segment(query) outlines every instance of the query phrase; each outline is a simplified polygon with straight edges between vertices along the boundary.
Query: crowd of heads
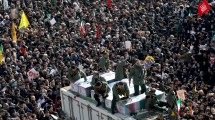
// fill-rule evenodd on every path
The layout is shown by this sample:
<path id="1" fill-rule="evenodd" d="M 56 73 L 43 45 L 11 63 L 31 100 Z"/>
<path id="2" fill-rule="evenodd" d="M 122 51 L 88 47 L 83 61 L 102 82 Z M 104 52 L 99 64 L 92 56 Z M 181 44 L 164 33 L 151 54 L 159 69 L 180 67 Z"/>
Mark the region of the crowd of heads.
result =
<path id="1" fill-rule="evenodd" d="M 156 64 L 148 68 L 148 76 L 150 83 L 158 89 L 163 89 L 159 86 L 172 87 L 175 91 L 181 89 L 185 90 L 186 99 L 182 102 L 181 111 L 181 117 L 189 119 L 214 119 L 215 115 L 215 89 L 214 85 L 215 75 L 215 66 L 214 62 L 215 54 L 214 30 L 215 16 L 215 6 L 211 3 L 211 8 L 209 12 L 200 17 L 197 14 L 197 6 L 201 1 L 193 0 L 112 0 L 112 9 L 108 8 L 106 0 L 85 0 L 77 2 L 76 0 L 65 0 L 61 1 L 53 0 L 9 0 L 9 9 L 5 10 L 3 4 L 0 3 L 0 41 L 3 46 L 3 52 L 5 60 L 0 64 L 0 111 L 2 119 L 14 118 L 27 119 L 49 119 L 51 114 L 61 118 L 65 116 L 61 111 L 60 95 L 59 91 L 61 87 L 68 86 L 70 82 L 67 77 L 67 72 L 68 68 L 79 69 L 83 70 L 87 75 L 91 75 L 95 71 L 99 71 L 98 63 L 101 56 L 104 56 L 110 60 L 110 70 L 114 71 L 115 65 L 123 58 L 127 58 L 128 65 L 128 69 L 135 64 L 136 59 L 140 60 L 144 60 L 147 55 L 154 56 Z M 22 31 L 17 30 L 18 43 L 14 43 L 11 37 L 11 25 L 13 20 L 18 28 L 22 11 L 25 12 L 31 25 Z M 29 79 L 27 72 L 33 68 L 40 73 L 33 79 Z M 132 49 L 126 49 L 125 45 L 125 41 L 131 41 L 132 45 Z M 80 29 L 81 22 L 84 23 L 85 32 L 83 35 Z M 49 21 L 53 18 L 57 21 L 53 26 Z M 11 15 L 11 9 L 16 9 L 17 14 Z M 209 3 L 213 0 L 207 0 Z M 97 36 L 98 30 L 100 31 Z"/>

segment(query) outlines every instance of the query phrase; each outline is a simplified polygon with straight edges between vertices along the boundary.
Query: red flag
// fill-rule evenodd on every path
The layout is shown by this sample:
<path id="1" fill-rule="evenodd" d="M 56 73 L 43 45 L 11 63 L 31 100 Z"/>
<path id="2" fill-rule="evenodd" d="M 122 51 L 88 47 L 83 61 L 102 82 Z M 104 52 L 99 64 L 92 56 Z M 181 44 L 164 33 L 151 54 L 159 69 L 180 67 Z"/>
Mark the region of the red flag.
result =
<path id="1" fill-rule="evenodd" d="M 112 5 L 111 0 L 107 0 L 108 8 L 111 9 L 112 7 Z"/>
<path id="2" fill-rule="evenodd" d="M 21 45 L 21 46 L 20 50 L 22 55 L 23 57 L 25 53 L 25 49 L 24 45 Z"/>
<path id="3" fill-rule="evenodd" d="M 203 0 L 201 4 L 198 5 L 198 15 L 201 16 L 206 13 L 210 10 L 210 6 L 206 0 Z"/>
<path id="4" fill-rule="evenodd" d="M 96 34 L 96 39 L 99 39 L 101 32 L 101 26 L 99 22 L 98 23 Z"/>
<path id="5" fill-rule="evenodd" d="M 83 21 L 82 20 L 80 28 L 81 32 L 81 35 L 84 35 L 85 34 L 85 30 Z"/>

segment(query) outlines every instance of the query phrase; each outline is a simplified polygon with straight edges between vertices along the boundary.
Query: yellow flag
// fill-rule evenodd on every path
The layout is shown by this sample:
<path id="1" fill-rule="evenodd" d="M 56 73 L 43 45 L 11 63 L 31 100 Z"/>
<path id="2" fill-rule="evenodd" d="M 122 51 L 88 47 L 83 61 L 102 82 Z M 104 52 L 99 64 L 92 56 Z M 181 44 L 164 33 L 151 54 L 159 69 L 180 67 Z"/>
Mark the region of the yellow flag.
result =
<path id="1" fill-rule="evenodd" d="M 197 92 L 196 85 L 194 87 L 194 93 L 196 93 Z"/>
<path id="2" fill-rule="evenodd" d="M 148 54 L 145 59 L 145 60 L 152 59 L 150 60 L 154 61 L 154 58 L 152 56 L 148 56 Z"/>
<path id="3" fill-rule="evenodd" d="M 20 23 L 19 28 L 19 30 L 23 28 L 25 28 L 29 26 L 29 24 L 30 24 L 26 15 L 24 12 L 23 10 Z"/>
<path id="4" fill-rule="evenodd" d="M 0 51 L 0 62 L 1 64 L 4 60 L 3 52 L 2 54 Z"/>
<path id="5" fill-rule="evenodd" d="M 17 38 L 16 34 L 15 25 L 13 21 L 12 24 L 12 33 L 11 31 L 12 35 L 12 38 L 13 42 L 17 42 Z"/>
<path id="6" fill-rule="evenodd" d="M 173 112 L 172 110 L 171 116 L 175 116 L 174 110 Z"/>

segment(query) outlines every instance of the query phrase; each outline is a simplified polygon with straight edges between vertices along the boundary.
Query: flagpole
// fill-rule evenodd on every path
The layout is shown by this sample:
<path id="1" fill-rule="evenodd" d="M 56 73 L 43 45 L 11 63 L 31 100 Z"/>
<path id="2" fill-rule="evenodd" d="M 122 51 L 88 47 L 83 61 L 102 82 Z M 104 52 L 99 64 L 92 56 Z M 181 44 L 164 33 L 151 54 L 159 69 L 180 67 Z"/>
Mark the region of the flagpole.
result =
<path id="1" fill-rule="evenodd" d="M 161 81 L 163 81 L 163 53 L 161 53 Z"/>

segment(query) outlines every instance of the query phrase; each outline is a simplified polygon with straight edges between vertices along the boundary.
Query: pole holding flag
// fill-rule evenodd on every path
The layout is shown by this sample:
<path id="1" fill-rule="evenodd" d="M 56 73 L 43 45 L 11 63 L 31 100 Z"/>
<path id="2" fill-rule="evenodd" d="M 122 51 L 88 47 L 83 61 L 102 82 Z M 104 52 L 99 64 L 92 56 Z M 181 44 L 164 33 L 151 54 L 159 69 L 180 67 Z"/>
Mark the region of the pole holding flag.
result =
<path id="1" fill-rule="evenodd" d="M 30 24 L 26 15 L 23 10 L 21 17 L 20 25 L 19 26 L 19 30 L 24 29 L 22 28 L 27 28 Z"/>
<path id="2" fill-rule="evenodd" d="M 207 13 L 210 9 L 210 6 L 206 0 L 203 0 L 201 4 L 198 5 L 198 16 L 202 16 L 202 15 Z"/>

